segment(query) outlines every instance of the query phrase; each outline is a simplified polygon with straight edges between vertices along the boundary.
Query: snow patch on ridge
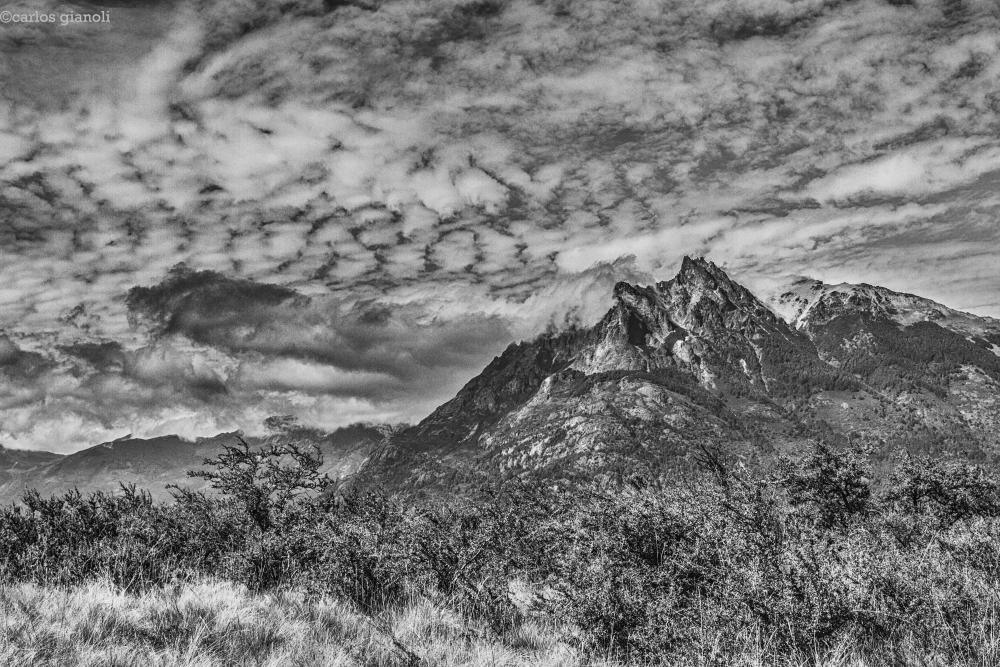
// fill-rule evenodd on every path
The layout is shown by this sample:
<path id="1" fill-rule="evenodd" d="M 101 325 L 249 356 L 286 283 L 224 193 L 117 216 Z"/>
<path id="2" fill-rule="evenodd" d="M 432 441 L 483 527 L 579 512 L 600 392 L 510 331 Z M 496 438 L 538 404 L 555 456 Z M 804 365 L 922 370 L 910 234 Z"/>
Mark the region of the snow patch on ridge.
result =
<path id="1" fill-rule="evenodd" d="M 821 319 L 828 320 L 841 314 L 864 313 L 887 317 L 902 326 L 910 326 L 919 322 L 930 321 L 954 332 L 975 337 L 1000 333 L 1000 321 L 959 311 L 925 298 L 866 284 L 843 283 L 830 285 L 814 279 L 800 276 L 791 276 L 764 289 L 760 299 L 777 315 L 793 328 L 800 330 Z M 1000 348 L 994 345 L 995 353 L 1000 354 Z"/>

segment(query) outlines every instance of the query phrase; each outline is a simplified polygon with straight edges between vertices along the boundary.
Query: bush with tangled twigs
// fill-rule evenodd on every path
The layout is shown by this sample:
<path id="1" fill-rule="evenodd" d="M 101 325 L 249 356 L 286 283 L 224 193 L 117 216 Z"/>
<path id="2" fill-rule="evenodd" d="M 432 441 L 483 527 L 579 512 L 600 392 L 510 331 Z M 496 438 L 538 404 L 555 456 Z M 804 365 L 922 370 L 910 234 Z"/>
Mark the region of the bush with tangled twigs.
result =
<path id="1" fill-rule="evenodd" d="M 378 491 L 336 496 L 308 451 L 233 449 L 214 460 L 215 495 L 175 490 L 175 503 L 158 504 L 136 489 L 86 496 L 74 492 L 46 499 L 29 492 L 21 504 L 0 510 L 0 573 L 5 581 L 62 586 L 100 579 L 134 592 L 209 576 L 239 583 L 255 591 L 303 590 L 314 596 L 335 596 L 373 619 L 420 599 L 456 611 L 497 636 L 515 642 L 526 615 L 541 615 L 563 628 L 564 638 L 586 653 L 644 663 L 701 664 L 768 654 L 799 663 L 847 651 L 870 664 L 898 664 L 920 655 L 942 664 L 995 664 L 1000 658 L 996 609 L 1000 608 L 1000 483 L 994 473 L 964 464 L 917 459 L 903 460 L 887 480 L 876 481 L 865 449 L 840 450 L 821 444 L 797 460 L 784 460 L 774 474 L 754 473 L 708 449 L 700 454 L 701 474 L 670 487 L 581 489 L 510 486 L 473 498 L 406 499 Z M 511 594 L 513 582 L 534 592 L 528 602 Z"/>

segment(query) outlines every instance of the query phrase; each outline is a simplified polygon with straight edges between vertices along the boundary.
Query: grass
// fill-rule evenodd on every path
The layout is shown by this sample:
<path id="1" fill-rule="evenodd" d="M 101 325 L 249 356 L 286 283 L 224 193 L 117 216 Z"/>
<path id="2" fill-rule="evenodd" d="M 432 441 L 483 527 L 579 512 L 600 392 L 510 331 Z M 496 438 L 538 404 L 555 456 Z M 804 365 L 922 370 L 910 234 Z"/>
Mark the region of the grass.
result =
<path id="1" fill-rule="evenodd" d="M 394 645 L 393 638 L 419 657 L 419 664 L 438 667 L 613 667 L 638 663 L 588 656 L 564 640 L 573 635 L 573 629 L 540 619 L 529 620 L 501 638 L 450 610 L 421 599 L 385 613 L 384 618 L 374 620 L 333 599 L 311 599 L 300 590 L 258 595 L 230 582 L 206 581 L 130 594 L 104 582 L 64 588 L 21 584 L 0 587 L 0 664 L 11 667 L 214 667 L 345 666 L 397 667 L 410 664 L 408 657 Z M 746 627 L 742 641 L 745 650 L 739 655 L 716 653 L 677 658 L 678 666 L 736 665 L 750 667 L 866 667 L 872 663 L 859 654 L 850 636 L 821 654 L 793 659 L 774 650 L 768 636 L 758 627 Z M 902 650 L 893 662 L 902 665 L 949 665 L 932 654 Z M 972 639 L 1000 646 L 1000 637 L 983 635 Z M 711 645 L 710 632 L 702 640 Z"/>
<path id="2" fill-rule="evenodd" d="M 541 620 L 529 621 L 505 637 L 496 637 L 453 612 L 422 600 L 387 613 L 382 625 L 332 599 L 311 600 L 300 591 L 257 595 L 229 582 L 206 582 L 151 590 L 139 595 L 126 593 L 105 582 L 60 589 L 26 584 L 0 587 L 0 664 L 11 666 L 107 667 L 320 666 L 349 666 L 395 667 L 410 662 L 394 645 L 391 636 L 419 656 L 421 664 L 439 666 L 516 667 L 521 666 L 558 667 L 579 665 L 613 667 L 617 661 L 586 656 L 562 640 L 573 632 Z M 768 638 L 755 628 L 748 628 L 743 655 L 693 657 L 679 664 L 708 665 L 786 666 L 812 663 L 824 667 L 859 667 L 868 663 L 854 655 L 849 641 L 813 661 L 792 660 L 768 649 Z"/>
<path id="3" fill-rule="evenodd" d="M 901 665 L 984 667 L 1000 664 L 1000 475 L 973 465 L 907 457 L 888 478 L 876 486 L 867 448 L 840 450 L 818 443 L 813 451 L 764 475 L 733 464 L 709 448 L 699 454 L 700 477 L 673 487 L 546 490 L 523 485 L 493 497 L 409 500 L 374 491 L 341 497 L 300 495 L 294 491 L 313 488 L 310 465 L 281 468 L 279 452 L 263 456 L 234 447 L 213 478 L 222 498 L 179 492 L 173 505 L 162 505 L 133 490 L 84 497 L 75 492 L 47 500 L 28 493 L 22 506 L 0 510 L 0 665 L 377 665 L 389 667 L 559 665 L 895 667 Z"/>
<path id="4" fill-rule="evenodd" d="M 645 663 L 596 657 L 573 648 L 573 628 L 539 618 L 529 620 L 500 637 L 449 609 L 421 600 L 387 611 L 381 618 L 371 618 L 334 599 L 312 599 L 301 591 L 259 594 L 227 581 L 205 581 L 149 590 L 140 594 L 127 593 L 109 583 L 57 587 L 22 584 L 0 586 L 0 664 L 11 667 L 118 667 L 329 666 L 400 667 L 415 664 L 439 667 L 618 667 Z M 844 636 L 836 645 L 810 656 L 792 657 L 774 648 L 772 638 L 758 626 L 748 626 L 739 633 L 740 653 L 707 650 L 699 655 L 679 656 L 671 663 L 683 667 L 726 665 L 756 667 L 867 667 L 873 663 L 859 651 L 856 637 Z M 950 661 L 929 651 L 915 649 L 903 640 L 896 648 L 896 656 L 884 656 L 897 665 L 950 665 Z M 1000 645 L 995 618 L 983 618 L 980 633 L 965 640 L 993 648 L 983 667 L 998 664 Z M 707 626 L 701 643 L 709 647 L 720 642 Z M 414 664 L 397 645 L 419 657 Z"/>
<path id="5" fill-rule="evenodd" d="M 540 621 L 527 623 L 506 638 L 496 638 L 450 611 L 422 600 L 385 613 L 377 622 L 333 599 L 312 600 L 300 591 L 256 595 L 230 582 L 203 582 L 128 594 L 105 582 L 64 588 L 23 584 L 0 587 L 0 664 L 8 666 L 176 667 L 357 665 L 393 667 L 409 663 L 407 657 L 394 645 L 389 633 L 429 665 L 474 665 L 506 667 L 525 665 L 556 667 L 583 664 L 579 653 L 560 640 L 559 632 Z"/>

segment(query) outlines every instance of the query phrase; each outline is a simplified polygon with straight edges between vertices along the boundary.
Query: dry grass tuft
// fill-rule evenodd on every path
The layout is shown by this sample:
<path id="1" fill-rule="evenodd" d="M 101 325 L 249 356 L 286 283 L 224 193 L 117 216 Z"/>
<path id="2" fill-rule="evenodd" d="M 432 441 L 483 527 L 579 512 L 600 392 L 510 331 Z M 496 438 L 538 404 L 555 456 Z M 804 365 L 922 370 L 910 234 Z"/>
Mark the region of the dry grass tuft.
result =
<path id="1" fill-rule="evenodd" d="M 402 667 L 407 661 L 388 636 L 369 619 L 340 602 L 327 599 L 311 600 L 301 593 L 254 594 L 239 585 L 222 582 L 203 583 L 155 589 L 137 595 L 125 593 L 108 584 L 89 584 L 68 589 L 24 584 L 0 587 L 0 664 L 12 667 L 63 667 L 86 666 L 116 667 L 329 666 Z M 422 600 L 403 608 L 386 612 L 379 621 L 403 644 L 422 658 L 424 664 L 441 666 L 476 665 L 503 667 L 526 665 L 557 667 L 578 664 L 582 661 L 575 651 L 559 642 L 558 632 L 530 622 L 520 629 L 517 642 L 507 643 L 468 623 L 455 613 Z"/>

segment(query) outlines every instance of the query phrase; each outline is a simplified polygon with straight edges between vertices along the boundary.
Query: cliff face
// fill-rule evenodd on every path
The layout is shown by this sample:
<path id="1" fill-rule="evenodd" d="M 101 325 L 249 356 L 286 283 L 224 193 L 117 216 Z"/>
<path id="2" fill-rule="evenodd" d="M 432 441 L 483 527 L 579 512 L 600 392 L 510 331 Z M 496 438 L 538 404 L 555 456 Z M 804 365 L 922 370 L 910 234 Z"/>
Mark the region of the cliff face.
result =
<path id="1" fill-rule="evenodd" d="M 326 469 L 347 488 L 380 485 L 393 490 L 462 491 L 513 479 L 576 482 L 613 482 L 631 478 L 654 479 L 682 475 L 702 447 L 719 447 L 765 465 L 780 453 L 794 453 L 818 438 L 832 443 L 868 442 L 886 457 L 899 450 L 993 461 L 1000 435 L 1000 322 L 963 313 L 929 300 L 868 285 L 830 285 L 800 279 L 765 303 L 711 262 L 687 258 L 674 278 L 651 286 L 616 284 L 612 308 L 593 327 L 546 334 L 531 341 L 512 344 L 452 398 L 415 426 L 392 429 L 360 426 L 326 435 L 286 424 L 272 437 L 316 444 L 326 457 Z M 64 457 L 0 452 L 0 500 L 12 500 L 30 485 L 50 494 L 70 489 L 114 491 L 119 481 L 134 483 L 166 498 L 165 483 L 186 483 L 185 471 L 199 466 L 229 434 L 192 442 L 173 437 L 112 442 Z"/>
<path id="2" fill-rule="evenodd" d="M 833 384 L 838 373 L 819 361 L 815 347 L 806 335 L 793 329 L 745 288 L 712 263 L 699 259 L 685 258 L 679 273 L 674 279 L 649 287 L 639 287 L 621 283 L 615 287 L 616 304 L 593 331 L 594 345 L 581 354 L 573 367 L 587 373 L 626 369 L 651 370 L 667 367 L 681 369 L 696 377 L 704 388 L 712 390 L 724 389 L 770 397 L 781 397 L 787 388 L 777 381 L 787 372 L 788 361 L 805 368 Z"/>
<path id="3" fill-rule="evenodd" d="M 689 465 L 691 453 L 704 445 L 722 446 L 755 460 L 766 460 L 776 452 L 796 450 L 814 439 L 866 440 L 887 453 L 896 448 L 990 458 L 999 432 L 989 406 L 1000 397 L 1000 359 L 992 352 L 1000 323 L 955 311 L 925 299 L 865 285 L 829 287 L 817 282 L 799 283 L 767 305 L 710 261 L 686 258 L 675 278 L 650 286 L 616 284 L 612 309 L 592 328 L 542 336 L 534 341 L 512 345 L 449 401 L 417 425 L 386 438 L 353 481 L 360 485 L 382 479 L 408 486 L 445 488 L 511 478 L 610 479 L 669 475 Z"/>

